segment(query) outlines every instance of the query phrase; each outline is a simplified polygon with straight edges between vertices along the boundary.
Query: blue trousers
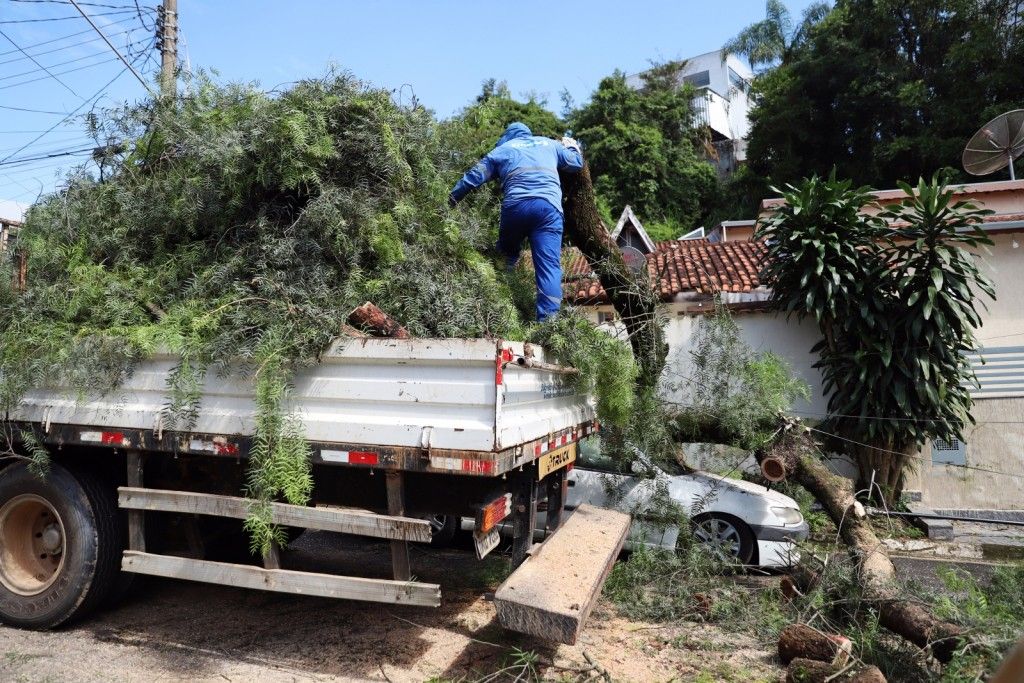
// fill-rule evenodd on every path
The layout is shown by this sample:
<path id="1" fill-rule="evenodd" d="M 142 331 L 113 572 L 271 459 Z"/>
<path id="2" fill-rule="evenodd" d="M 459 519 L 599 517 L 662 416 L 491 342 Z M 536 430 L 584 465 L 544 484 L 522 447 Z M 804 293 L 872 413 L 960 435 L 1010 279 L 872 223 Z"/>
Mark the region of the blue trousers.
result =
<path id="1" fill-rule="evenodd" d="M 529 238 L 536 279 L 537 294 L 536 301 L 537 321 L 543 321 L 559 312 L 562 296 L 561 250 L 563 227 L 563 214 L 545 199 L 530 198 L 502 206 L 499 234 L 496 248 L 506 257 L 509 268 L 515 266 L 520 256 L 523 241 Z"/>

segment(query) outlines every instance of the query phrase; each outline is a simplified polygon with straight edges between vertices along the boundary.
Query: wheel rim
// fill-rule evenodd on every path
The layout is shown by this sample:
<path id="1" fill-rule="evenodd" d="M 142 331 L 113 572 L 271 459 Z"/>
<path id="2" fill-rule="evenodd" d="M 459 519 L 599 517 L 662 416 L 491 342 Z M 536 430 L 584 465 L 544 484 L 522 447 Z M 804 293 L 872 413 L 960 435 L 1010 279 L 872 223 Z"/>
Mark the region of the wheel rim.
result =
<path id="1" fill-rule="evenodd" d="M 697 540 L 706 545 L 720 560 L 736 562 L 740 557 L 742 541 L 739 531 L 735 526 L 726 520 L 712 517 L 704 520 L 697 524 L 694 534 Z"/>
<path id="2" fill-rule="evenodd" d="M 22 596 L 32 596 L 43 592 L 55 581 L 64 564 L 66 545 L 64 526 L 54 507 L 42 497 L 32 494 L 23 494 L 8 500 L 0 509 L 0 583 L 7 589 Z"/>

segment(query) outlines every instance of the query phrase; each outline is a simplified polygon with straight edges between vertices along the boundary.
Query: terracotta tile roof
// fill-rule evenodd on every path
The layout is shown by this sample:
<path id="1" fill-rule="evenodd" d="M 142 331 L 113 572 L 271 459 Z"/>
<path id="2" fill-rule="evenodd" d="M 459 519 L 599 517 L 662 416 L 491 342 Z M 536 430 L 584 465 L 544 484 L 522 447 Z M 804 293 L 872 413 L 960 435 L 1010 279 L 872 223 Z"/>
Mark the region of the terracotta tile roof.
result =
<path id="1" fill-rule="evenodd" d="M 705 240 L 672 240 L 656 242 L 656 251 L 647 256 L 648 272 L 663 300 L 669 300 L 679 293 L 690 291 L 708 294 L 719 292 L 750 292 L 760 285 L 758 274 L 764 258 L 764 247 L 760 242 L 746 241 L 711 243 Z M 563 250 L 564 292 L 566 300 L 578 305 L 607 302 L 607 296 L 582 254 L 575 247 Z"/>

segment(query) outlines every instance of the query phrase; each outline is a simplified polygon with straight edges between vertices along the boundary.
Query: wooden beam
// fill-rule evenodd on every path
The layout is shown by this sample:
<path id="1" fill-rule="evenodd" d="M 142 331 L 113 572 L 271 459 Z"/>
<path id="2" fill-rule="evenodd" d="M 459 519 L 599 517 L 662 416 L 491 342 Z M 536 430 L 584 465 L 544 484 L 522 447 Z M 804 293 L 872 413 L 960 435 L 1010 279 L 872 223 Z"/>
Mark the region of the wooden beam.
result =
<path id="1" fill-rule="evenodd" d="M 340 576 L 318 573 L 266 568 L 127 551 L 123 554 L 122 570 L 128 572 L 244 588 L 313 596 L 434 607 L 440 606 L 440 585 L 432 584 Z"/>
<path id="2" fill-rule="evenodd" d="M 129 549 L 141 552 L 146 552 L 144 518 L 144 512 L 132 510 L 128 514 L 129 538 Z M 143 457 L 139 451 L 128 451 L 127 456 L 127 483 L 132 487 L 143 487 Z"/>
<path id="3" fill-rule="evenodd" d="M 404 516 L 404 484 L 402 472 L 388 471 L 386 475 L 386 489 L 389 515 Z M 403 540 L 392 540 L 391 547 L 394 580 L 405 581 L 411 579 L 411 569 L 408 548 L 408 544 Z"/>
<path id="4" fill-rule="evenodd" d="M 296 506 L 282 503 L 271 503 L 272 521 L 281 525 L 307 529 L 314 529 L 389 539 L 429 542 L 431 535 L 429 523 L 425 520 L 396 516 L 388 516 L 358 511 L 329 508 Z M 244 498 L 200 493 L 128 487 L 119 487 L 119 508 L 124 509 L 199 514 L 244 519 L 248 518 L 251 501 Z"/>

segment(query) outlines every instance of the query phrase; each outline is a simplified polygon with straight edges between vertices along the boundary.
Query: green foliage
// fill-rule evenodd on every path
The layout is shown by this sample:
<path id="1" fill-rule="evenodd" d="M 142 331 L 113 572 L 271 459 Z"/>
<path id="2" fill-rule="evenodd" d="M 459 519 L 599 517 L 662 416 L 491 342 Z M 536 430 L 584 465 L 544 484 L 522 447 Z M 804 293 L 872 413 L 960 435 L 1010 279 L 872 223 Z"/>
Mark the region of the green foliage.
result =
<path id="1" fill-rule="evenodd" d="M 228 370 L 248 372 L 254 377 L 258 401 L 258 426 L 248 489 L 257 501 L 250 524 L 255 544 L 264 547 L 276 534 L 267 522 L 265 502 L 278 498 L 301 503 L 309 496 L 308 452 L 298 421 L 286 411 L 288 379 L 296 367 L 316 360 L 354 307 L 369 299 L 399 319 L 414 335 L 522 338 L 524 329 L 505 280 L 478 252 L 492 237 L 480 215 L 445 210 L 451 170 L 433 115 L 421 107 L 396 105 L 389 92 L 369 87 L 347 74 L 330 74 L 272 95 L 241 84 L 221 85 L 202 75 L 190 82 L 187 96 L 107 112 L 95 125 L 101 135 L 125 141 L 125 152 L 109 160 L 102 180 L 73 172 L 62 189 L 31 207 L 15 246 L 28 254 L 28 290 L 14 291 L 9 258 L 0 262 L 0 410 L 10 409 L 31 387 L 65 386 L 82 396 L 103 393 L 121 384 L 139 361 L 161 350 L 179 355 L 180 361 L 170 375 L 164 428 L 188 430 L 197 417 L 203 378 Z"/>
<path id="2" fill-rule="evenodd" d="M 569 123 L 576 136 L 586 144 L 585 153 L 593 175 L 596 193 L 617 213 L 628 203 L 645 220 L 665 226 L 663 233 L 674 237 L 697 226 L 708 205 L 717 197 L 718 185 L 716 171 L 704 158 L 700 131 L 694 126 L 693 87 L 681 85 L 679 74 L 683 63 L 669 63 L 652 68 L 641 76 L 642 86 L 637 88 L 628 83 L 625 74 L 618 71 L 602 80 L 588 103 L 570 114 Z"/>
<path id="3" fill-rule="evenodd" d="M 681 397 L 676 426 L 678 437 L 685 441 L 700 433 L 710 421 L 728 444 L 746 450 L 753 450 L 763 445 L 773 437 L 778 425 L 779 416 L 788 412 L 796 400 L 809 398 L 809 390 L 805 383 L 792 377 L 785 361 L 772 352 L 755 352 L 740 338 L 738 326 L 725 306 L 717 305 L 715 314 L 701 317 L 692 341 L 689 362 L 677 357 L 666 374 L 665 386 L 673 395 Z"/>
<path id="4" fill-rule="evenodd" d="M 759 76 L 753 85 L 758 104 L 752 111 L 748 155 L 751 171 L 778 184 L 792 182 L 812 173 L 825 174 L 835 165 L 840 176 L 878 187 L 893 187 L 898 180 L 926 176 L 947 168 L 956 180 L 967 178 L 959 169 L 963 145 L 979 126 L 999 113 L 1024 106 L 1024 96 L 1018 86 L 1024 47 L 1024 33 L 1019 30 L 1019 8 L 1002 0 L 836 0 L 834 10 L 806 30 L 799 32 L 781 54 L 774 48 L 768 51 L 769 57 L 782 57 L 778 67 Z M 737 47 L 756 62 L 760 53 Z M 758 38 L 756 42 L 778 46 L 778 41 Z"/>
<path id="5" fill-rule="evenodd" d="M 535 327 L 529 337 L 530 341 L 541 345 L 556 357 L 580 371 L 573 378 L 578 391 L 596 394 L 598 418 L 605 426 L 625 428 L 632 417 L 635 406 L 634 386 L 638 370 L 629 345 L 600 330 L 577 311 L 566 307 L 556 316 Z"/>
<path id="6" fill-rule="evenodd" d="M 766 18 L 747 26 L 738 34 L 725 43 L 722 49 L 726 54 L 736 54 L 745 56 L 752 67 L 769 66 L 781 60 L 789 53 L 790 49 L 803 41 L 812 27 L 826 16 L 830 9 L 829 4 L 825 2 L 814 2 L 805 9 L 802 20 L 799 25 L 795 26 L 789 11 L 780 0 L 766 0 Z"/>
<path id="7" fill-rule="evenodd" d="M 929 183 L 922 179 L 915 188 L 902 184 L 906 199 L 873 218 L 860 214 L 870 195 L 832 177 L 826 180 L 814 177 L 782 193 L 787 203 L 762 224 L 758 236 L 766 240 L 768 257 L 762 280 L 773 292 L 773 304 L 782 310 L 815 319 L 824 338 L 811 350 L 818 353 L 832 424 L 841 433 L 875 447 L 857 454 L 863 475 L 883 460 L 899 475 L 904 462 L 888 458 L 887 450 L 901 452 L 936 437 L 961 436 L 962 427 L 971 420 L 969 387 L 976 379 L 963 354 L 975 349 L 974 329 L 980 325 L 975 291 L 995 298 L 991 285 L 978 269 L 971 252 L 991 243 L 979 226 L 986 213 L 968 202 L 952 203 L 952 193 L 936 177 Z M 898 488 L 898 481 L 883 471 L 883 486 Z"/>

